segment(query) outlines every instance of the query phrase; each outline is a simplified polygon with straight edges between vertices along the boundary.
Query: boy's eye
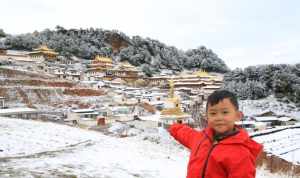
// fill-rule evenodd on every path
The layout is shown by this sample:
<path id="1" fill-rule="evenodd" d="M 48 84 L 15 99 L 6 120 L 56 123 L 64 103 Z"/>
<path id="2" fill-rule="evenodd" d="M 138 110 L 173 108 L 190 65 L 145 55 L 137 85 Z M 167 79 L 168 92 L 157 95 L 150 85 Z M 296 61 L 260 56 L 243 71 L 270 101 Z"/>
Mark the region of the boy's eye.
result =
<path id="1" fill-rule="evenodd" d="M 210 112 L 209 115 L 216 115 L 216 113 L 214 112 Z"/>
<path id="2" fill-rule="evenodd" d="M 223 111 L 223 115 L 224 114 L 230 113 L 227 111 Z"/>

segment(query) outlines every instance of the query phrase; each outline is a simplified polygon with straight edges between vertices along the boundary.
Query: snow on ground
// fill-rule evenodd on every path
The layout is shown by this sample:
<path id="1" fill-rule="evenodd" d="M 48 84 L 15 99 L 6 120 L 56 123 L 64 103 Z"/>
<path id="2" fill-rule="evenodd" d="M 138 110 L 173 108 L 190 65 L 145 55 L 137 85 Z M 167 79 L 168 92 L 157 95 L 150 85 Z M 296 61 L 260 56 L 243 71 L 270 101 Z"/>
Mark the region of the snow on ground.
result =
<path id="1" fill-rule="evenodd" d="M 177 148 L 172 148 L 168 145 L 164 146 L 157 144 L 147 140 L 141 141 L 139 137 L 119 138 L 109 137 L 97 132 L 89 131 L 56 124 L 22 120 L 1 118 L 0 123 L 1 127 L 0 132 L 0 137 L 1 143 L 7 143 L 1 146 L 2 151 L 0 157 L 1 168 L 0 177 L 32 177 L 36 176 L 49 177 L 62 177 L 68 175 L 76 175 L 82 177 L 97 177 L 116 178 L 147 177 L 151 178 L 162 177 L 184 177 L 185 173 L 184 169 L 187 159 L 187 151 Z M 182 169 L 180 171 L 173 171 Z"/>
<path id="2" fill-rule="evenodd" d="M 293 127 L 283 127 L 279 127 L 274 129 L 270 129 L 269 132 L 272 131 L 275 133 L 270 134 L 266 134 L 261 136 L 254 137 L 254 139 L 258 142 L 263 144 L 264 146 L 264 150 L 268 153 L 275 155 L 295 164 L 296 164 L 300 165 L 300 130 L 299 125 L 297 125 Z M 267 131 L 261 132 L 262 133 L 267 133 L 268 129 Z"/>
<path id="3" fill-rule="evenodd" d="M 53 123 L 15 119 L 4 118 L 0 118 L 0 142 L 6 144 L 1 144 L 0 149 L 0 177 L 72 177 L 122 178 L 184 178 L 186 174 L 186 167 L 188 159 L 188 151 L 184 149 L 171 139 L 165 130 L 153 130 L 144 132 L 134 137 L 118 138 L 104 135 L 100 132 L 90 131 Z M 258 169 L 257 178 L 266 178 L 277 177 L 284 178 L 285 176 L 274 175 L 262 169 Z"/>

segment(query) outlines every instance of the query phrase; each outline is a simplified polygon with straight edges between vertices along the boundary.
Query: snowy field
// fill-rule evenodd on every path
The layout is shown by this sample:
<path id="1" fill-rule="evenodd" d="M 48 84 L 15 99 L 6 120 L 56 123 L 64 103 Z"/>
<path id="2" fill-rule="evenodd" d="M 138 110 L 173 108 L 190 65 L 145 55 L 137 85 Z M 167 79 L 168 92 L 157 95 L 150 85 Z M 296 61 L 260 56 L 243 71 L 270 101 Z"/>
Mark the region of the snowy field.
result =
<path id="1" fill-rule="evenodd" d="M 122 138 L 106 136 L 98 132 L 90 131 L 52 123 L 14 119 L 0 118 L 0 139 L 1 143 L 0 152 L 0 177 L 23 177 L 27 178 L 36 177 L 79 177 L 86 178 L 90 177 L 107 178 L 184 178 L 186 174 L 186 166 L 188 159 L 188 151 L 176 144 L 174 140 L 170 139 L 167 133 L 162 131 L 158 132 L 142 132 L 139 136 Z M 281 178 L 290 177 L 271 174 L 263 169 L 259 169 L 257 173 L 258 178 L 272 178 L 276 177 Z"/>

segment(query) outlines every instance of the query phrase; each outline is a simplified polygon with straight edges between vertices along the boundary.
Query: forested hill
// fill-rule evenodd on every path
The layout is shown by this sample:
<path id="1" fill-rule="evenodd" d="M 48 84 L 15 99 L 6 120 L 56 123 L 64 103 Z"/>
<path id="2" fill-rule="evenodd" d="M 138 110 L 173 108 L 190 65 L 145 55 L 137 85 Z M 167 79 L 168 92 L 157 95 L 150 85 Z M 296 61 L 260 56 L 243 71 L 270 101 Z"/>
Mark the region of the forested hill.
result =
<path id="1" fill-rule="evenodd" d="M 58 26 L 53 30 L 47 29 L 43 31 L 13 36 L 5 33 L 0 28 L 0 46 L 10 49 L 23 50 L 31 50 L 44 43 L 64 56 L 75 56 L 90 60 L 97 54 L 105 56 L 112 57 L 114 61 L 121 61 L 126 60 L 136 66 L 140 66 L 145 73 L 149 76 L 164 69 L 169 69 L 175 71 L 204 69 L 210 72 L 218 72 L 225 73 L 224 88 L 228 89 L 237 93 L 240 99 L 259 99 L 273 94 L 278 98 L 283 100 L 295 102 L 300 108 L 300 64 L 290 65 L 273 65 L 251 66 L 244 69 L 237 69 L 230 71 L 222 59 L 221 59 L 211 50 L 203 46 L 185 51 L 183 51 L 155 40 L 138 36 L 129 37 L 122 32 L 99 29 L 68 29 Z"/>
<path id="2" fill-rule="evenodd" d="M 240 99 L 258 99 L 263 98 L 270 95 L 273 95 L 280 100 L 286 102 L 295 102 L 300 110 L 300 63 L 294 65 L 282 64 L 275 64 L 266 65 L 250 66 L 244 69 L 236 69 L 229 72 L 225 74 L 224 79 L 224 88 L 232 91 L 237 93 Z"/>
<path id="3" fill-rule="evenodd" d="M 131 38 L 122 32 L 99 29 L 66 29 L 58 25 L 54 30 L 47 29 L 43 31 L 18 35 L 14 36 L 7 34 L 4 43 L 6 48 L 20 50 L 31 50 L 37 47 L 41 44 L 45 44 L 49 47 L 55 50 L 64 56 L 76 56 L 87 59 L 92 59 L 96 54 L 111 57 L 116 61 L 121 61 L 126 60 L 136 66 L 140 66 L 146 74 L 150 75 L 155 72 L 158 72 L 162 69 L 170 69 L 174 71 L 180 71 L 184 69 L 191 70 L 196 69 L 194 70 L 205 69 L 203 70 L 223 73 L 229 71 L 229 70 L 224 61 L 217 56 L 213 51 L 203 46 L 198 48 L 185 51 L 180 50 L 175 47 L 165 45 L 164 43 L 148 38 L 143 38 L 139 36 L 134 36 Z"/>

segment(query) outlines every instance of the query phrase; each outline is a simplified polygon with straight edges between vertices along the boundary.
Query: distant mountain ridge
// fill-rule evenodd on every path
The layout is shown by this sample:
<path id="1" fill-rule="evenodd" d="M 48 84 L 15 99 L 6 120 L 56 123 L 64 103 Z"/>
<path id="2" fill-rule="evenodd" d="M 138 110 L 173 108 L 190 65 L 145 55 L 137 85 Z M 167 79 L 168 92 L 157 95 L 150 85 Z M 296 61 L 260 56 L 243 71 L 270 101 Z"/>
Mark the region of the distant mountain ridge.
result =
<path id="1" fill-rule="evenodd" d="M 76 56 L 87 59 L 91 59 L 96 55 L 111 57 L 116 61 L 122 61 L 126 60 L 136 66 L 140 66 L 145 73 L 149 76 L 163 69 L 169 69 L 174 71 L 191 70 L 196 70 L 203 69 L 207 71 L 218 72 L 223 73 L 229 71 L 229 69 L 223 60 L 218 57 L 213 51 L 203 46 L 193 49 L 185 51 L 180 50 L 175 47 L 166 45 L 156 40 L 148 38 L 143 38 L 139 36 L 128 37 L 126 34 L 115 30 L 108 30 L 89 28 L 91 29 L 70 29 L 68 30 L 60 26 L 58 26 L 53 30 L 46 29 L 40 32 L 28 33 L 14 36 L 10 35 L 6 35 L 4 46 L 10 49 L 25 50 L 31 50 L 42 44 L 45 44 L 59 53 L 64 56 Z"/>

